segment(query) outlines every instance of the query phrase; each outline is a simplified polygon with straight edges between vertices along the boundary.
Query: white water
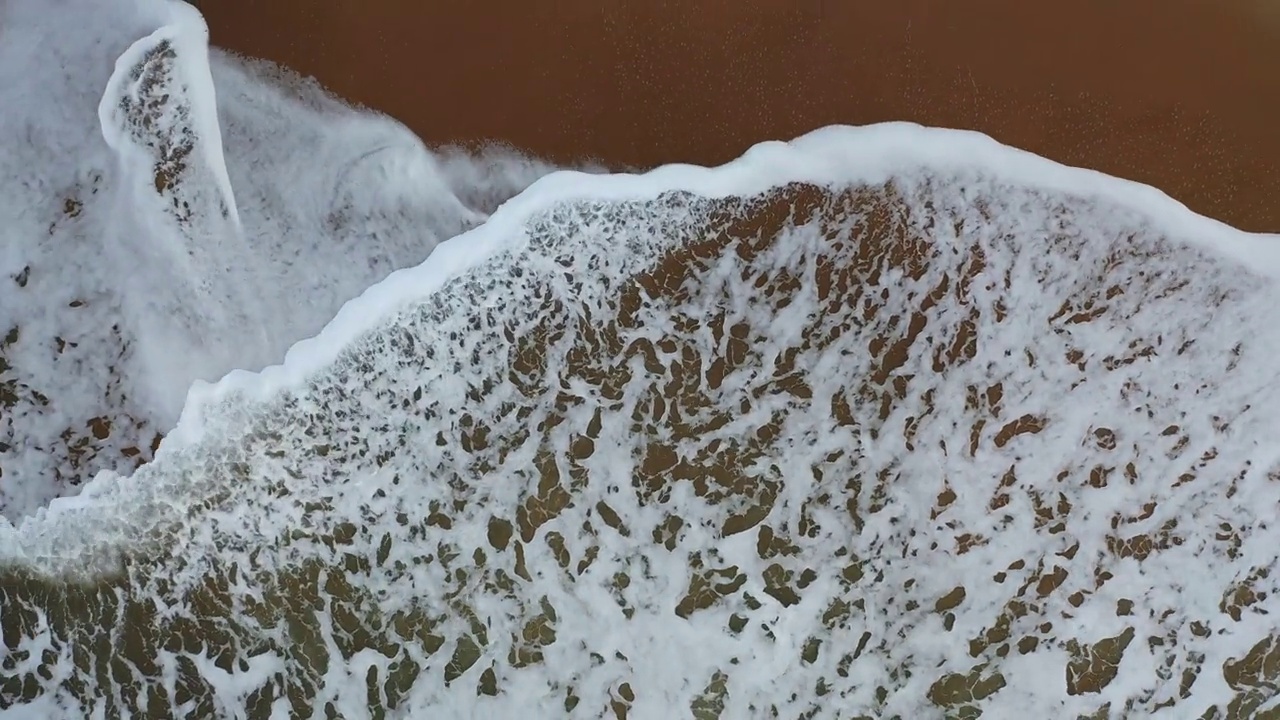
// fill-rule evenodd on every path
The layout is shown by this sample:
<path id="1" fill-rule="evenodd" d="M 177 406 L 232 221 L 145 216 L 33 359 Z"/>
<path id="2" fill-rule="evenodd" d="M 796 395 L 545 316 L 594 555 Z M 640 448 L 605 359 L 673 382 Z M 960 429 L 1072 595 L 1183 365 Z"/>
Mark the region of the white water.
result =
<path id="1" fill-rule="evenodd" d="M 276 67 L 208 51 L 204 20 L 183 3 L 5 0 L 0 51 L 1 115 L 4 244 L 0 254 L 0 334 L 19 326 L 19 341 L 3 350 L 15 373 L 17 405 L 0 423 L 5 450 L 0 456 L 0 515 L 16 519 L 71 491 L 78 479 L 149 454 L 153 436 L 174 426 L 192 380 L 215 380 L 233 368 L 256 370 L 279 360 L 292 343 L 317 333 L 344 303 L 394 270 L 422 262 L 437 243 L 483 221 L 495 206 L 553 168 L 499 147 L 477 156 L 447 149 L 430 153 L 414 135 L 393 120 L 353 110 Z M 107 437 L 96 437 L 88 423 L 98 417 L 111 426 Z M 158 192 L 157 174 L 174 175 Z"/>
<path id="2" fill-rule="evenodd" d="M 600 717 L 625 704 L 630 718 L 709 717 L 895 717 L 1074 717 L 1108 705 L 1111 717 L 1198 717 L 1213 705 L 1245 718 L 1274 702 L 1276 678 L 1241 679 L 1233 664 L 1274 636 L 1280 453 L 1269 442 L 1279 416 L 1276 237 L 1250 236 L 1193 214 L 1156 190 L 1038 159 L 975 134 L 894 124 L 822 130 L 789 143 L 765 143 L 724 168 L 668 167 L 640 176 L 557 173 L 539 180 L 491 216 L 348 302 L 314 338 L 293 345 L 282 364 L 195 385 L 155 461 L 128 475 L 109 472 L 0 531 L 0 560 L 37 576 L 6 580 L 4 671 L 42 691 L 0 690 L 10 717 L 156 716 L 281 717 L 422 717 Z M 265 172 L 237 171 L 236 155 L 264 137 L 329 137 L 340 156 L 346 140 L 396 130 L 385 121 L 278 104 L 278 132 L 255 136 L 253 114 L 228 98 L 274 95 L 241 65 L 214 66 L 227 172 L 211 159 L 186 191 L 206 208 L 233 194 L 240 224 L 207 212 L 195 226 L 228 242 L 294 244 L 297 261 L 350 257 L 308 202 L 333 207 L 332 178 L 298 195 Z M 437 173 L 404 166 L 388 151 L 385 183 L 345 185 L 355 207 L 394 191 L 397 211 L 371 211 L 398 244 L 426 243 L 479 219 L 437 199 L 464 196 Z M 1067 692 L 1079 646 L 1134 632 L 1113 680 L 1096 692 Z M 659 260 L 682 248 L 722 242 L 677 290 L 646 279 Z M 1002 675 L 1002 689 L 966 704 L 931 701 L 941 677 Z M 45 220 L 16 215 L 5 263 L 64 256 L 39 243 Z M 834 195 L 753 235 L 752 220 L 806 199 L 776 189 L 791 182 L 815 183 Z M 94 605 L 41 589 L 55 577 L 89 578 L 108 569 L 118 576 Z M 862 297 L 823 297 L 830 269 L 850 268 Z M 89 277 L 103 295 L 126 290 L 68 255 L 65 277 Z M 315 331 L 312 315 L 269 326 L 279 344 Z M 769 507 L 748 531 L 722 536 L 731 516 L 763 501 Z M 167 248 L 192 237 L 146 207 Z M 1117 543 L 1144 534 L 1168 546 L 1134 556 Z M 31 151 L 5 148 L 5 178 L 32 164 Z M 313 296 L 284 280 L 232 290 Z M 704 606 L 685 603 L 705 581 L 730 588 Z M 196 320 L 249 334 L 259 327 L 199 311 Z M 51 322 L 32 299 L 12 316 L 25 324 Z M 572 500 L 554 518 L 528 520 L 560 493 Z M 64 153 L 43 158 L 72 177 L 89 176 Z M 131 188 L 125 168 L 103 172 L 103 188 Z M 25 208 L 59 204 L 28 187 Z M 728 488 L 745 476 L 770 499 Z M 155 19 L 192 33 L 191 14 Z M 934 609 L 960 585 L 966 595 L 953 609 Z M 902 340 L 909 351 L 896 366 L 885 349 Z M 716 382 L 712 365 L 741 351 L 745 349 Z M 1228 610 L 1246 580 L 1256 595 Z M 5 27 L 28 18 L 11 0 Z M 1039 430 L 1006 436 L 1026 416 Z M 130 37 L 146 37 L 157 29 L 139 20 Z M 1003 626 L 1009 639 L 971 642 Z M 121 318 L 149 311 L 121 300 Z M 86 219 L 78 241 L 100 241 Z"/>

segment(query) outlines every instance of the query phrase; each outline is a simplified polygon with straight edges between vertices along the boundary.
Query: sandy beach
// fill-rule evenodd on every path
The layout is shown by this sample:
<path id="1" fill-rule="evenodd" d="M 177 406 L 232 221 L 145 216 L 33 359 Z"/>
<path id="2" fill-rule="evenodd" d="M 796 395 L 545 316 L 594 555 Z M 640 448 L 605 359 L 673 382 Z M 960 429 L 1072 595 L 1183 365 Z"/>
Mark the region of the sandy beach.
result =
<path id="1" fill-rule="evenodd" d="M 1260 1 L 1136 0 L 1058 4 L 996 0 L 883 2 L 818 0 L 559 0 L 549 3 L 382 0 L 372 3 L 228 0 L 202 3 L 215 45 L 277 61 L 316 78 L 341 96 L 395 115 L 430 143 L 501 140 L 558 161 L 597 159 L 615 166 L 647 167 L 669 162 L 722 163 L 760 140 L 785 139 L 830 123 L 865 124 L 893 119 L 980 130 L 1004 142 L 1059 160 L 1156 185 L 1196 210 L 1248 230 L 1280 231 L 1280 134 L 1274 130 L 1280 104 L 1280 22 Z"/>

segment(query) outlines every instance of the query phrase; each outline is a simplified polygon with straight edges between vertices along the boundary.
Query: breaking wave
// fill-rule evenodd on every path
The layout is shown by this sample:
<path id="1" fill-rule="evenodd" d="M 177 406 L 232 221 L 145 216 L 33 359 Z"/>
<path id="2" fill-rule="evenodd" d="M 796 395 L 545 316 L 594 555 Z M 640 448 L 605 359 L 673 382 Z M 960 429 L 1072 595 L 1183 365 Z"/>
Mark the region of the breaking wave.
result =
<path id="1" fill-rule="evenodd" d="M 1258 717 L 1278 706 L 1274 605 L 1280 453 L 1268 440 L 1280 417 L 1275 238 L 1247 235 L 1195 215 L 1155 190 L 1030 156 L 973 133 L 894 125 L 828 128 L 787 143 L 766 143 L 721 169 L 670 166 L 642 175 L 549 174 L 414 266 L 395 271 L 343 306 L 316 337 L 294 344 L 283 364 L 197 384 L 154 458 L 130 474 L 107 472 L 13 524 L 0 521 L 0 717 L 566 717 L 667 718 Z M 216 199 L 220 181 L 205 180 L 187 192 Z M 242 218 L 250 195 L 228 174 Z"/>
<path id="2" fill-rule="evenodd" d="M 0 516 L 21 518 L 104 469 L 121 470 L 146 462 L 177 419 L 192 381 L 215 380 L 233 368 L 255 370 L 279 361 L 291 344 L 319 332 L 344 303 L 395 270 L 423 263 L 438 242 L 480 224 L 497 206 L 555 168 L 509 149 L 426 148 L 411 132 L 390 118 L 352 109 L 284 69 L 208 50 L 204 21 L 190 6 L 167 0 L 128 2 L 6 0 L 0 7 L 0 138 L 0 218 L 4 240 L 0 258 Z"/>

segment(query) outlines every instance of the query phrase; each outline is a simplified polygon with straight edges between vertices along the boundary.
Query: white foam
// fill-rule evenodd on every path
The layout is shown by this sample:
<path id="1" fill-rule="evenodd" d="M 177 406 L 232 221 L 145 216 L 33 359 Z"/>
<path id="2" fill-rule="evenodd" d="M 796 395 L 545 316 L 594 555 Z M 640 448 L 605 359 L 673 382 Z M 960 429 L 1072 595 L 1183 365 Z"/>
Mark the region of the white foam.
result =
<path id="1" fill-rule="evenodd" d="M 515 244 L 528 217 L 556 203 L 579 200 L 612 201 L 653 199 L 663 192 L 686 191 L 709 197 L 748 196 L 791 181 L 833 186 L 860 183 L 876 184 L 926 167 L 940 173 L 978 170 L 1007 183 L 1113 202 L 1141 213 L 1161 232 L 1184 241 L 1199 243 L 1256 273 L 1280 279 L 1280 248 L 1275 235 L 1247 233 L 1196 213 L 1154 187 L 1081 168 L 1071 167 L 1000 143 L 978 132 L 927 127 L 903 121 L 857 127 L 829 126 L 787 142 L 770 141 L 758 144 L 737 160 L 715 168 L 671 164 L 643 174 L 590 175 L 566 170 L 546 175 L 503 206 L 485 224 L 437 246 L 427 263 L 398 271 L 346 304 L 319 334 L 291 347 L 283 364 L 271 366 L 258 373 L 234 372 L 217 382 L 195 384 L 174 433 L 188 443 L 201 435 L 203 409 L 232 393 L 259 400 L 300 385 L 309 376 L 330 364 L 340 351 L 394 312 L 435 291 L 449 280 Z"/>
<path id="2" fill-rule="evenodd" d="M 862 631 L 903 640 L 873 649 L 851 669 L 849 695 L 819 703 L 829 714 L 877 707 L 876 686 L 893 687 L 881 711 L 925 718 L 940 711 L 923 699 L 936 673 L 893 679 L 892 668 L 911 664 L 964 674 L 972 664 L 964 640 L 986 632 L 1009 588 L 979 581 L 1027 553 L 1070 568 L 1071 583 L 1105 548 L 1111 518 L 1156 497 L 1160 512 L 1123 532 L 1154 532 L 1168 519 L 1213 513 L 1250 528 L 1277 498 L 1264 479 L 1268 461 L 1256 443 L 1234 446 L 1206 418 L 1228 417 L 1245 439 L 1276 421 L 1274 371 L 1266 369 L 1280 336 L 1252 318 L 1277 297 L 1265 251 L 1245 272 L 1234 264 L 1246 248 L 1269 241 L 1198 218 L 1152 190 L 1044 162 L 971 134 L 899 125 L 828 129 L 789 144 L 766 144 L 725 169 L 674 168 L 628 177 L 550 176 L 498 210 L 483 227 L 441 244 L 423 266 L 397 272 L 346 306 L 318 337 L 295 345 L 282 365 L 195 388 L 183 419 L 155 462 L 130 478 L 103 474 L 78 498 L 57 501 L 7 536 L 8 559 L 55 572 L 91 563 L 163 519 L 184 519 L 189 555 L 217 550 L 248 565 L 327 555 L 319 545 L 277 551 L 282 560 L 248 559 L 234 544 L 271 547 L 299 528 L 360 518 L 371 537 L 351 550 L 370 558 L 398 507 L 416 513 L 448 496 L 436 476 L 468 469 L 452 444 L 435 451 L 435 430 L 455 434 L 460 414 L 498 412 L 467 396 L 497 366 L 452 364 L 468 357 L 506 359 L 495 333 L 462 325 L 475 309 L 521 318 L 535 278 L 556 278 L 563 258 L 580 265 L 574 280 L 548 280 L 562 297 L 596 313 L 612 278 L 626 278 L 671 239 L 652 223 L 696 224 L 697 212 L 638 205 L 674 188 L 717 197 L 750 194 L 800 179 L 836 187 L 892 180 L 920 190 L 982 232 L 986 279 L 1006 278 L 1008 289 L 974 288 L 975 303 L 1017 298 L 1005 325 L 983 321 L 979 354 L 967 367 L 937 376 L 938 416 L 905 453 L 905 420 L 927 415 L 917 389 L 873 433 L 830 427 L 824 401 L 793 409 L 779 444 L 786 487 L 770 522 L 794 527 L 816 481 L 803 470 L 835 449 L 857 448 L 858 472 L 873 478 L 880 469 L 901 474 L 893 492 L 854 534 L 861 555 L 897 579 L 859 588 L 866 616 L 836 632 L 819 620 L 841 588 L 822 575 L 798 606 L 763 611 L 738 638 L 720 633 L 733 607 L 702 612 L 673 633 L 671 608 L 691 577 L 688 557 L 616 538 L 576 582 L 565 584 L 552 557 L 529 550 L 527 600 L 548 596 L 560 615 L 560 641 L 544 650 L 557 678 L 572 675 L 584 708 L 615 702 L 622 677 L 644 685 L 631 709 L 643 718 L 686 704 L 715 672 L 729 672 L 727 712 L 745 717 L 772 703 L 800 713 L 817 701 L 797 689 L 833 665 L 799 663 L 806 638 L 827 634 L 827 647 L 853 646 Z M 1045 600 L 1061 634 L 1091 643 L 1135 625 L 1138 639 L 1162 630 L 1152 617 L 1121 618 L 1114 610 L 1121 597 L 1157 613 L 1168 607 L 1180 624 L 1216 615 L 1222 590 L 1245 568 L 1275 564 L 1271 534 L 1258 528 L 1234 563 L 1202 552 L 1215 529 L 1208 523 L 1187 528 L 1187 545 L 1145 561 L 1117 561 L 1114 584 L 1076 609 L 1061 598 Z M 1092 490 L 1064 489 L 1075 507 L 1068 536 L 1045 535 L 1027 498 L 1019 494 L 1007 507 L 1008 522 L 989 510 L 984 492 L 1011 463 L 1019 466 L 1018 493 L 1050 489 L 1061 466 L 1082 474 L 1107 457 L 1080 445 L 1102 423 L 1130 433 L 1142 481 Z M 638 439 L 625 420 L 645 386 L 637 384 L 604 423 L 582 502 L 556 525 L 574 559 L 601 539 L 577 529 L 595 502 L 606 499 L 642 540 L 663 523 L 661 511 L 628 493 Z M 1165 657 L 1134 647 L 1102 696 L 1069 698 L 1043 689 L 1044 678 L 1065 676 L 1069 654 L 1056 647 L 1004 666 L 1011 687 L 984 702 L 992 714 L 1057 708 L 1074 713 L 1143 696 Z M 698 286 L 706 309 L 726 309 L 730 322 L 760 323 L 762 377 L 769 377 L 771 359 L 798 342 L 797 326 L 820 319 L 812 286 L 779 312 L 751 293 L 736 254 L 729 252 Z M 1068 335 L 1094 367 L 1155 335 L 1165 339 L 1160 364 L 1075 376 L 1074 366 L 1054 357 L 1066 347 L 1044 324 L 1056 307 L 1105 281 L 1124 288 L 1111 321 L 1081 324 Z M 473 513 L 421 547 L 399 535 L 395 559 L 433 553 L 436 540 L 484 548 L 484 517 L 513 513 L 538 448 L 527 443 L 481 487 Z M 751 536 L 723 541 L 712 511 L 682 485 L 667 502 L 691 522 L 680 541 L 740 570 L 755 598 L 767 596 Z M 997 449 L 987 440 L 969 457 L 967 385 L 1003 382 L 1005 418 L 1026 414 L 1050 417 L 1052 431 Z M 523 695 L 477 698 L 472 685 L 426 679 L 414 685 L 406 706 L 462 716 L 527 711 L 549 718 L 559 714 L 551 701 L 530 710 Z M 401 458 L 387 468 L 315 458 L 302 425 L 335 409 L 317 394 L 339 386 L 358 394 L 343 402 L 372 413 L 321 437 Z M 933 557 L 951 568 L 914 576 L 918 595 L 937 598 L 958 582 L 972 585 L 954 632 L 942 634 L 937 617 L 902 611 L 900 555 Z M 962 271 L 961 240 L 939 229 L 937 266 L 920 280 L 886 271 L 876 287 L 888 308 L 914 307 L 943 274 Z M 361 580 L 381 592 L 381 611 L 437 600 L 448 579 L 439 568 Z M 1222 448 L 1215 483 L 1250 460 L 1243 495 L 1224 500 L 1220 490 L 1170 490 L 1168 480 L 1212 447 Z M 1213 643 L 1176 647 L 1205 654 L 1206 669 L 1240 657 L 1266 632 L 1265 616 L 1251 615 L 1215 633 Z M 811 273 L 822 244 L 814 228 L 798 227 L 756 261 L 762 274 L 781 267 Z M 809 359 L 814 396 L 827 397 L 872 368 L 855 341 L 822 371 Z M 366 654 L 329 668 L 318 702 L 331 701 L 358 715 L 363 705 L 346 706 L 365 671 L 384 661 Z M 232 481 L 218 458 L 263 429 L 296 438 L 272 442 L 288 463 L 250 454 L 251 475 Z M 494 639 L 519 631 L 520 608 L 478 593 L 471 600 Z M 782 401 L 764 400 L 719 431 L 725 440 L 752 435 Z M 933 548 L 963 531 L 1000 539 L 965 555 L 938 557 Z M 609 581 L 620 570 L 637 577 L 649 573 L 626 598 L 636 613 L 623 623 Z M 951 530 L 932 521 L 929 506 L 944 482 L 962 492 L 946 515 L 960 526 Z M 222 675 L 208 671 L 231 696 L 242 697 L 269 680 L 266 673 Z M 663 305 L 651 305 L 637 334 L 655 341 L 673 327 Z M 944 337 L 961 321 L 966 306 L 945 304 L 930 312 L 929 326 Z M 388 344 L 399 327 L 417 339 L 420 366 L 405 366 Z M 1163 423 L 1179 418 L 1193 444 L 1175 453 L 1157 440 Z M 1225 703 L 1233 691 L 1215 675 L 1197 686 L 1197 702 Z M 409 397 L 419 384 L 435 414 L 385 404 L 385 398 Z M 1216 380 L 1231 342 L 1248 341 L 1241 368 Z M 814 549 L 839 546 L 847 522 L 832 515 Z M 1065 217 L 1072 231 L 1048 248 L 1040 229 Z M 726 379 L 725 392 L 748 392 L 759 376 L 748 371 Z M 235 492 L 228 510 L 201 510 L 211 492 Z M 539 675 L 509 670 L 503 686 L 529 689 Z M 603 199 L 642 215 L 613 220 L 594 203 Z M 321 614 L 318 630 L 334 658 L 333 615 Z M 985 222 L 968 204 L 974 196 L 996 205 L 998 214 Z M 1206 389 L 1194 406 L 1179 397 L 1175 383 Z M 1199 569 L 1198 590 L 1177 588 L 1191 563 Z M 467 624 L 452 616 L 440 631 L 455 639 Z M 1046 364 L 1017 369 L 1024 348 Z M 1071 538 L 1083 545 L 1073 561 L 1059 555 Z M 318 515 L 301 507 L 319 498 L 328 509 Z M 1163 235 L 1199 244 L 1161 247 Z M 1102 270 L 1113 250 L 1122 261 L 1118 269 Z M 583 427 L 591 404 L 565 427 Z M 606 659 L 591 665 L 580 642 Z M 433 300 L 445 315 L 423 319 Z M 548 211 L 567 200 L 580 210 Z M 552 438 L 567 447 L 569 429 Z"/>
<path id="3" fill-rule="evenodd" d="M 117 2 L 12 0 L 3 6 L 5 42 L 0 49 L 0 132 L 9 139 L 0 151 L 0 217 L 5 227 L 0 262 L 0 334 L 20 326 L 21 339 L 3 352 L 18 386 L 19 401 L 0 421 L 5 444 L 0 514 L 11 519 L 27 515 L 104 468 L 124 471 L 176 422 L 193 379 L 215 380 L 234 368 L 255 370 L 281 360 L 290 345 L 321 330 L 341 305 L 396 269 L 421 263 L 438 241 L 482 222 L 496 205 L 553 167 L 510 150 L 492 148 L 479 155 L 428 148 L 404 126 L 390 118 L 351 108 L 279 68 L 208 49 L 208 27 L 192 6 L 170 0 L 121 0 Z M 156 167 L 171 176 L 163 189 L 156 186 Z M 148 53 L 164 50 L 170 56 L 147 62 Z"/>
<path id="4" fill-rule="evenodd" d="M 1280 331 L 1265 319 L 1280 297 L 1274 236 L 1249 235 L 1201 217 L 1152 188 L 1056 164 L 971 133 L 898 124 L 827 128 L 789 142 L 766 142 L 722 168 L 671 166 L 640 175 L 549 174 L 498 209 L 480 226 L 438 245 L 423 264 L 394 272 L 343 306 L 316 337 L 294 344 L 281 364 L 196 385 L 156 459 L 129 477 L 109 472 L 15 525 L 0 520 L 0 564 L 54 576 L 117 572 L 120 598 L 169 642 L 195 626 L 235 647 L 155 647 L 156 672 L 130 667 L 131 683 L 99 683 L 67 648 L 128 626 L 28 623 L 17 643 L 31 661 L 45 663 L 39 711 L 71 717 L 126 704 L 125 687 L 161 687 L 171 699 L 192 671 L 218 713 L 244 711 L 255 692 L 288 684 L 319 714 L 326 703 L 348 718 L 368 714 L 366 674 L 382 689 L 401 663 L 419 667 L 396 710 L 405 715 L 563 717 L 571 686 L 582 716 L 599 715 L 634 691 L 630 717 L 668 717 L 691 706 L 721 673 L 725 717 L 781 715 L 942 717 L 926 696 L 940 675 L 1003 672 L 1007 688 L 975 704 L 992 717 L 1079 715 L 1103 705 L 1178 718 L 1237 697 L 1220 670 L 1271 632 L 1278 574 L 1256 581 L 1267 596 L 1231 619 L 1218 608 L 1237 581 L 1277 563 L 1275 452 L 1264 445 L 1280 418 Z M 639 302 L 636 326 L 618 329 L 624 347 L 652 346 L 661 371 L 636 354 L 573 360 L 572 343 L 611 313 L 637 273 L 680 243 L 726 231 L 705 198 L 747 197 L 793 181 L 838 188 L 892 181 L 906 229 L 935 252 L 917 275 L 889 266 L 863 276 L 868 307 L 827 309 L 818 301 L 819 265 L 850 262 L 829 243 L 832 228 L 798 218 L 781 229 L 772 250 L 745 259 L 731 248 L 706 260 L 684 306 L 665 296 Z M 341 177 L 300 184 L 302 204 L 390 193 L 413 209 L 487 216 L 490 194 L 440 191 L 486 172 L 434 173 L 453 159 L 424 155 L 389 122 L 286 103 L 247 80 L 224 92 L 227 172 L 245 228 L 282 205 L 292 218 L 318 217 L 290 201 L 274 205 L 236 157 L 253 150 L 254 127 L 294 128 L 300 137 L 358 136 L 371 187 Z M 725 448 L 757 436 L 781 417 L 762 456 L 729 469 L 779 486 L 765 521 L 795 549 L 760 558 L 755 531 L 721 538 L 725 519 L 747 501 L 706 502 L 688 482 L 669 482 L 669 497 L 643 498 L 636 485 L 651 444 L 672 446 L 686 461 L 714 442 Z M 750 358 L 684 413 L 706 431 L 676 438 L 668 415 L 652 410 L 679 354 L 727 355 L 710 317 L 746 326 Z M 1074 650 L 1132 628 L 1135 637 L 1112 682 L 1095 695 L 1067 695 L 1062 685 Z M 903 335 L 913 313 L 925 320 L 887 415 L 857 392 L 884 359 L 871 347 Z M 574 499 L 529 538 L 520 537 L 520 511 L 548 477 L 571 485 Z M 1038 651 L 970 649 L 1008 610 L 1011 597 L 1037 605 L 1026 617 L 1007 618 L 1010 643 L 1042 633 Z M 677 615 L 680 599 L 705 570 L 743 585 L 706 608 Z M 547 606 L 557 617 L 541 665 L 510 662 Z M 1176 542 L 1144 559 L 1118 557 L 1117 538 L 1159 534 L 1177 519 Z M 772 391 L 769 379 L 791 349 L 813 399 Z M 770 572 L 815 573 L 795 604 L 773 599 Z M 513 521 L 524 564 L 489 543 L 490 520 Z M 973 356 L 934 371 L 934 357 L 970 331 Z M 1024 414 L 1045 421 L 1044 431 L 997 441 L 1001 426 Z M 1054 314 L 1091 299 L 1106 306 L 1097 320 L 1069 324 Z M 616 365 L 632 371 L 614 398 L 587 376 Z M 968 590 L 949 630 L 933 603 L 960 584 Z M 784 309 L 757 287 L 782 276 L 799 279 Z M 271 243 L 298 231 L 304 248 L 323 222 L 272 225 Z M 1190 669 L 1202 668 L 1190 700 L 1159 711 Z M 477 637 L 479 660 L 451 678 L 450 655 Z M 599 413 L 593 455 L 576 464 L 567 458 Z M 42 611 L 43 594 L 15 595 L 5 612 Z M 353 648 L 352 622 L 391 646 Z M 674 516 L 684 522 L 669 551 L 657 538 Z M 519 357 L 519 343 L 532 337 L 546 367 Z M 799 349 L 805 335 L 835 338 L 825 351 Z M 502 690 L 493 697 L 477 692 L 488 669 Z M 837 398 L 851 403 L 852 424 L 832 417 Z M 415 217 L 371 211 L 394 230 Z M 866 578 L 854 584 L 841 570 L 859 559 Z M 211 77 L 252 77 L 230 61 Z M 270 704 L 272 718 L 296 712 L 283 697 Z M 999 412 L 982 405 L 995 383 L 1001 385 Z M 1055 568 L 1064 572 L 1061 589 L 1040 591 Z M 837 600 L 862 603 L 831 623 Z M 468 429 L 489 426 L 491 448 Z M 606 502 L 626 531 L 608 527 Z M 317 156 L 343 155 L 337 139 Z M 834 232 L 853 237 L 855 217 Z M 675 190 L 697 197 L 656 201 Z M 941 302 L 922 301 L 945 284 Z"/>

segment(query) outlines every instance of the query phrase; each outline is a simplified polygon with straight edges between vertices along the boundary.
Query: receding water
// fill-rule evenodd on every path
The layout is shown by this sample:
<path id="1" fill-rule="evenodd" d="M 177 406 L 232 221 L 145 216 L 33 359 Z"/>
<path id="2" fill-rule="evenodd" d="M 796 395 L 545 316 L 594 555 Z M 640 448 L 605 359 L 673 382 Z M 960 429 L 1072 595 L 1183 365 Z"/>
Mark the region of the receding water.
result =
<path id="1" fill-rule="evenodd" d="M 644 202 L 575 202 L 537 212 L 507 247 L 364 335 L 308 383 L 259 400 L 233 394 L 209 411 L 205 442 L 176 449 L 63 519 L 61 559 L 28 566 L 75 569 L 78 557 L 119 563 L 120 574 L 76 589 L 21 569 L 5 578 L 6 698 L 122 715 L 388 717 L 497 715 L 654 717 L 667 712 L 701 717 L 964 717 L 1030 707 L 1089 714 L 1121 699 L 1131 716 L 1169 706 L 1250 718 L 1268 699 L 1267 574 L 1267 523 L 1270 457 L 1238 441 L 1266 422 L 1268 334 L 1240 335 L 1270 286 L 1144 228 L 1141 216 L 1105 203 L 1011 186 L 979 174 L 926 174 L 833 190 L 799 183 L 755 196 L 714 200 L 677 192 Z M 1160 515 L 1163 505 L 1223 519 L 1219 526 Z"/>

